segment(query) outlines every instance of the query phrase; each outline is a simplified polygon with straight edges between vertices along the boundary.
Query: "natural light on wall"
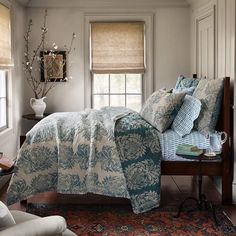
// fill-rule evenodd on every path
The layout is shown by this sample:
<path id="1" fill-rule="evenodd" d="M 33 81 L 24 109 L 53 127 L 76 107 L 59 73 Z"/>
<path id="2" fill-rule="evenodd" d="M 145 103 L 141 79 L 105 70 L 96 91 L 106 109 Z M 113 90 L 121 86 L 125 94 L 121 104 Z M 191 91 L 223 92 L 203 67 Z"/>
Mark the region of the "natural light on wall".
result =
<path id="1" fill-rule="evenodd" d="M 90 49 L 91 56 L 92 88 L 92 100 L 93 108 L 99 108 L 103 106 L 125 106 L 138 111 L 140 110 L 142 103 L 142 98 L 143 90 L 142 86 L 143 82 L 143 75 L 145 71 L 145 59 L 144 26 L 144 22 L 95 22 L 91 24 L 91 51 Z"/>
<path id="2" fill-rule="evenodd" d="M 8 86 L 8 76 L 12 66 L 11 49 L 11 31 L 10 22 L 11 24 L 10 17 L 10 9 L 2 4 L 0 2 L 0 132 L 7 128 L 8 128 L 8 92 L 7 94 L 8 89 L 7 84 Z"/>

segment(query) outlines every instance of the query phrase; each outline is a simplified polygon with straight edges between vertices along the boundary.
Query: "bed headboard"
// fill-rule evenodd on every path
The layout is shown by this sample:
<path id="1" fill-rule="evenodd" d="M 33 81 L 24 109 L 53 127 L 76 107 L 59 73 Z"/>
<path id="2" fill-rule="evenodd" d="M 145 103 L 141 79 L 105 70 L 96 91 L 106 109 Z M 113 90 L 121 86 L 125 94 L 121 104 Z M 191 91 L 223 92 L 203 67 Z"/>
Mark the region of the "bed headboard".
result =
<path id="1" fill-rule="evenodd" d="M 228 134 L 228 138 L 226 142 L 223 146 L 222 157 L 226 161 L 228 166 L 231 166 L 231 157 L 230 159 L 231 153 L 231 144 L 230 140 L 232 140 L 231 127 L 232 123 L 230 113 L 230 77 L 225 77 L 224 80 L 223 96 L 221 110 L 220 114 L 216 128 L 216 130 L 220 131 L 224 131 Z M 197 74 L 193 74 L 193 78 L 197 78 Z"/>
<path id="2" fill-rule="evenodd" d="M 222 103 L 221 110 L 220 114 L 216 128 L 216 130 L 221 131 L 225 131 L 229 136 L 230 134 L 230 128 L 231 123 L 230 118 L 230 77 L 225 77 L 224 80 L 224 85 Z M 197 78 L 197 74 L 193 74 L 193 78 Z M 225 146 L 227 146 L 226 144 Z"/>
<path id="3" fill-rule="evenodd" d="M 218 122 L 217 127 L 218 130 L 219 128 L 219 131 L 225 131 L 229 136 L 230 134 L 230 122 L 231 124 L 230 117 L 230 79 L 229 77 L 225 77 L 224 80 L 224 84 L 223 97 L 222 102 L 221 111 Z"/>
<path id="4" fill-rule="evenodd" d="M 233 170 L 233 158 L 232 137 L 233 133 L 231 127 L 233 124 L 233 119 L 231 116 L 230 94 L 230 78 L 225 76 L 224 81 L 224 87 L 222 104 L 220 116 L 218 122 L 217 129 L 218 127 L 219 131 L 224 131 L 228 134 L 228 138 L 225 144 L 223 144 L 223 148 L 221 156 L 222 158 L 222 188 L 225 196 L 223 201 L 226 203 L 232 203 L 232 192 Z"/>
<path id="5" fill-rule="evenodd" d="M 222 102 L 221 111 L 218 122 L 217 126 L 217 130 L 221 131 L 225 131 L 228 135 L 228 138 L 226 142 L 223 146 L 223 153 L 222 151 L 223 157 L 221 157 L 230 162 L 231 162 L 231 157 L 230 159 L 231 154 L 230 149 L 231 151 L 231 144 L 230 140 L 232 139 L 231 135 L 231 127 L 230 127 L 232 123 L 230 115 L 230 79 L 229 77 L 225 77 L 224 80 L 224 84 L 223 97 Z"/>

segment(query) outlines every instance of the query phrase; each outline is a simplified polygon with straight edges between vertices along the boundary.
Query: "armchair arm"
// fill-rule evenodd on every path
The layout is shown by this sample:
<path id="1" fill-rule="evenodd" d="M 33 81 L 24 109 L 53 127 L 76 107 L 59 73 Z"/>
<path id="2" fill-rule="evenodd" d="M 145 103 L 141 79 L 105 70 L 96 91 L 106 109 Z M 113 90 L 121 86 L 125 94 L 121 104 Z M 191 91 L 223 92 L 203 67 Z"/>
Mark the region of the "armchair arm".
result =
<path id="1" fill-rule="evenodd" d="M 48 235 L 46 236 L 60 234 L 64 231 L 65 231 L 67 227 L 66 222 L 64 218 L 60 216 L 47 216 L 49 217 L 45 217 L 31 220 L 20 223 L 0 231 L 0 236 L 4 236 L 8 235 L 15 236 L 43 236 Z"/>

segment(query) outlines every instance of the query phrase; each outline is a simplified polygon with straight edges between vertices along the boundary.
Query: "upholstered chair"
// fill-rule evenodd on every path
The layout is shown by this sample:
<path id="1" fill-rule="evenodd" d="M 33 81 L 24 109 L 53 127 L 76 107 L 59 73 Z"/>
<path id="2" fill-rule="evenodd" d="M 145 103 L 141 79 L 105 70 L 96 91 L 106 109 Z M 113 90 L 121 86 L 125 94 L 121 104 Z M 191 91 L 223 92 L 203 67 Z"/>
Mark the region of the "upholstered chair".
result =
<path id="1" fill-rule="evenodd" d="M 63 217 L 59 216 L 38 217 L 38 216 L 24 212 L 16 210 L 9 211 L 7 207 L 0 201 L 0 236 L 77 236 L 73 232 L 67 229 L 66 221 Z"/>

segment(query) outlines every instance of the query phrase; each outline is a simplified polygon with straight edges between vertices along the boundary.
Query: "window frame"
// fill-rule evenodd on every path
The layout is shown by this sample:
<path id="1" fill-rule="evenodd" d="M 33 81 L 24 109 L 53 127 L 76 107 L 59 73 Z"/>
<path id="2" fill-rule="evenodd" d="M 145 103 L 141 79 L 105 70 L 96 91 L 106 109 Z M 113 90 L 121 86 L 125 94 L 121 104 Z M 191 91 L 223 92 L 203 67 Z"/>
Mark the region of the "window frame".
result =
<path id="1" fill-rule="evenodd" d="M 128 21 L 141 21 L 145 23 L 145 36 L 144 41 L 146 69 L 143 75 L 143 101 L 147 99 L 153 92 L 155 87 L 153 75 L 154 75 L 154 51 L 155 53 L 154 44 L 154 23 L 153 23 L 155 15 L 154 13 L 136 13 L 132 12 L 128 13 L 118 13 L 120 12 L 113 13 L 109 13 L 109 14 L 101 12 L 86 12 L 84 18 L 84 22 L 85 27 L 84 32 L 84 74 L 84 108 L 92 108 L 92 101 L 91 97 L 92 93 L 92 74 L 90 70 L 90 55 L 91 57 L 90 44 L 91 43 L 90 38 L 91 34 L 90 29 L 90 23 L 99 21 L 104 22 L 109 21 L 107 22 Z"/>
<path id="2" fill-rule="evenodd" d="M 127 75 L 130 73 L 121 73 L 119 74 L 124 74 L 125 78 L 125 92 L 123 93 L 111 93 L 111 81 L 110 83 L 111 78 L 111 74 L 114 74 L 112 73 L 107 73 L 105 74 L 109 76 L 108 89 L 108 93 L 94 93 L 94 75 L 97 73 L 90 75 L 92 76 L 91 81 L 92 79 L 91 97 L 91 108 L 94 108 L 94 95 L 108 95 L 109 97 L 109 107 L 110 105 L 110 96 L 113 95 L 124 95 L 125 97 L 125 107 L 127 107 L 127 95 L 136 95 L 141 96 L 141 106 L 142 106 L 144 99 L 144 86 L 143 81 L 144 81 L 143 77 L 144 77 L 142 73 L 132 73 L 135 74 L 139 74 L 141 77 L 141 93 L 131 93 L 127 92 Z"/>
<path id="3" fill-rule="evenodd" d="M 0 129 L 0 138 L 7 135 L 12 133 L 13 132 L 13 117 L 14 113 L 13 106 L 13 98 L 14 98 L 13 94 L 13 90 L 12 77 L 14 66 L 14 41 L 14 37 L 13 20 L 14 22 L 13 6 L 10 1 L 6 0 L 0 0 L 0 3 L 6 7 L 9 8 L 10 12 L 10 31 L 11 37 L 10 35 L 11 41 L 11 63 L 6 65 L 0 64 L 0 70 L 2 70 L 6 71 L 6 117 L 7 127 L 3 129 Z"/>

